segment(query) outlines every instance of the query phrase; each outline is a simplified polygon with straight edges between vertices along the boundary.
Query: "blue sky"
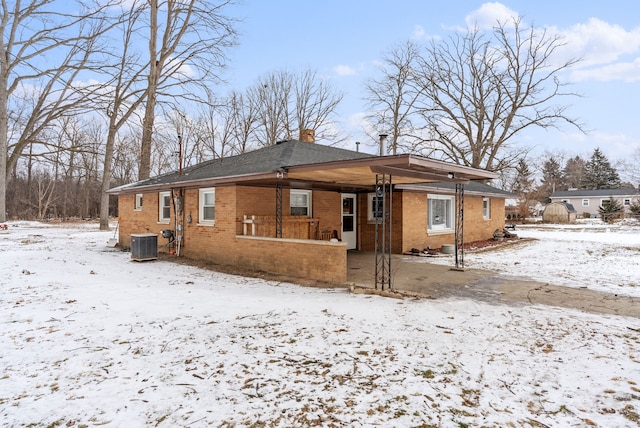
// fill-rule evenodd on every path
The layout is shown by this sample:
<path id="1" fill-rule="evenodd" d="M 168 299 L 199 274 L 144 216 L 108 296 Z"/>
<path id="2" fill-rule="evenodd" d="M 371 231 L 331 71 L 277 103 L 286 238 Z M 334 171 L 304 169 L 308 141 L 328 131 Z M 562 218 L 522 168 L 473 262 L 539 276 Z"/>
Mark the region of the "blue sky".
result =
<path id="1" fill-rule="evenodd" d="M 564 77 L 573 83 L 572 90 L 584 94 L 584 98 L 567 100 L 571 106 L 570 114 L 585 123 L 590 132 L 584 136 L 568 126 L 558 131 L 533 130 L 520 135 L 519 144 L 535 147 L 534 154 L 540 154 L 547 150 L 575 155 L 589 156 L 599 146 L 611 161 L 627 159 L 634 151 L 640 151 L 640 121 L 638 103 L 640 96 L 640 6 L 628 1 L 519 1 L 487 2 L 463 0 L 443 1 L 396 0 L 384 2 L 357 0 L 247 0 L 233 8 L 233 15 L 244 19 L 237 27 L 240 33 L 239 45 L 230 51 L 229 86 L 240 91 L 244 89 L 265 73 L 283 69 L 294 71 L 310 68 L 331 79 L 336 88 L 346 93 L 340 112 L 340 125 L 349 135 L 346 147 L 355 148 L 355 140 L 372 144 L 366 151 L 374 151 L 373 142 L 360 131 L 358 117 L 365 110 L 363 82 L 376 75 L 375 64 L 392 45 L 409 40 L 426 40 L 430 37 L 446 37 L 453 31 L 473 22 L 492 24 L 510 14 L 521 14 L 526 22 L 561 34 L 566 38 L 568 55 L 584 58 L 584 63 Z"/>

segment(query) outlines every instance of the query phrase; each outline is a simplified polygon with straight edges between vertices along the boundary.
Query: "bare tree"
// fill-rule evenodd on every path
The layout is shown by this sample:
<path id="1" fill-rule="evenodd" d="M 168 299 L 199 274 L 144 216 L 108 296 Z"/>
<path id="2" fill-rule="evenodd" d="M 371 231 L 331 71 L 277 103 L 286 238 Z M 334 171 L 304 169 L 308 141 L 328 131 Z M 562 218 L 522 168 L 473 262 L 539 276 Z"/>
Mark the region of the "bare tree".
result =
<path id="1" fill-rule="evenodd" d="M 623 159 L 618 159 L 615 165 L 622 177 L 625 182 L 632 185 L 635 189 L 640 189 L 640 146 L 630 155 Z"/>
<path id="2" fill-rule="evenodd" d="M 139 136 L 131 133 L 118 135 L 114 155 L 112 173 L 112 180 L 116 186 L 130 183 L 137 178 L 137 169 L 139 161 L 139 153 L 138 146 Z"/>
<path id="3" fill-rule="evenodd" d="M 332 127 L 332 117 L 343 97 L 342 93 L 334 89 L 327 80 L 322 80 L 315 71 L 306 70 L 298 74 L 283 70 L 268 73 L 246 91 L 250 110 L 243 110 L 250 113 L 246 117 L 256 118 L 256 125 L 253 133 L 259 145 L 264 146 L 275 144 L 278 140 L 289 139 L 298 136 L 303 129 L 310 129 L 315 131 L 316 139 L 335 139 L 338 135 Z M 252 126 L 253 120 L 249 121 L 244 120 L 243 124 Z M 243 132 L 246 136 L 249 129 L 245 127 Z"/>
<path id="4" fill-rule="evenodd" d="M 260 78 L 253 86 L 248 89 L 247 94 L 252 107 L 256 112 L 257 124 L 255 136 L 259 146 L 266 146 L 275 144 L 279 140 L 292 138 L 292 124 L 293 120 L 292 113 L 293 79 L 293 75 L 287 71 L 274 71 Z"/>
<path id="5" fill-rule="evenodd" d="M 377 131 L 389 134 L 387 153 L 397 154 L 399 146 L 404 145 L 406 150 L 413 151 L 408 141 L 403 144 L 404 140 L 412 135 L 414 131 L 412 118 L 416 113 L 415 104 L 424 91 L 416 79 L 416 62 L 420 57 L 420 48 L 414 43 L 410 41 L 402 45 L 394 46 L 383 58 L 383 63 L 378 67 L 383 76 L 378 79 L 371 79 L 365 84 L 366 99 L 372 111 L 369 117 Z"/>
<path id="6" fill-rule="evenodd" d="M 95 69 L 96 64 L 91 63 L 92 55 L 101 48 L 96 43 L 99 36 L 107 30 L 104 19 L 104 11 L 111 5 L 107 2 L 97 2 L 91 7 L 87 1 L 64 7 L 52 0 L 31 0 L 26 2 L 18 1 L 11 3 L 2 0 L 0 26 L 3 37 L 0 43 L 0 128 L 0 221 L 6 221 L 6 192 L 8 172 L 12 169 L 25 149 L 38 140 L 38 136 L 49 124 L 65 115 L 76 114 L 85 107 L 86 98 L 79 97 L 75 80 L 82 71 Z M 22 111 L 22 118 L 10 118 L 10 104 L 21 97 L 32 99 L 30 109 Z M 9 142 L 9 121 L 19 119 L 19 133 Z M 27 88 L 34 88 L 30 94 L 26 94 Z M 77 11 L 65 13 L 64 10 Z"/>
<path id="7" fill-rule="evenodd" d="M 419 111 L 424 121 L 424 130 L 428 135 L 422 138 L 423 144 L 446 159 L 460 164 L 492 171 L 497 171 L 515 164 L 523 153 L 509 149 L 515 136 L 530 127 L 550 128 L 565 123 L 582 130 L 581 124 L 567 115 L 567 106 L 554 104 L 561 98 L 577 94 L 565 91 L 565 84 L 561 83 L 558 75 L 575 64 L 577 59 L 560 61 L 555 54 L 563 42 L 559 37 L 533 27 L 525 27 L 518 18 L 511 22 L 498 24 L 489 35 L 476 30 L 441 41 L 434 41 L 426 47 L 425 55 L 420 58 L 418 73 L 424 91 Z"/>
<path id="8" fill-rule="evenodd" d="M 225 49 L 235 44 L 235 32 L 232 19 L 222 14 L 224 9 L 233 2 L 226 0 L 217 2 L 200 0 L 147 0 L 149 4 L 145 8 L 149 18 L 148 55 L 147 95 L 143 123 L 139 179 L 149 178 L 151 165 L 152 137 L 155 119 L 155 110 L 159 97 L 202 99 L 201 95 L 187 90 L 188 85 L 201 85 L 205 87 L 212 81 L 220 78 L 215 72 L 225 65 Z M 161 26 L 160 18 L 165 19 Z"/>
<path id="9" fill-rule="evenodd" d="M 337 138 L 336 128 L 331 126 L 332 122 L 331 119 L 343 98 L 343 94 L 339 92 L 330 85 L 328 81 L 323 79 L 318 76 L 317 72 L 310 70 L 306 70 L 294 77 L 295 85 L 295 109 L 297 122 L 298 134 L 303 130 L 309 129 L 314 131 L 317 140 L 326 139 L 333 140 Z"/>
<path id="10" fill-rule="evenodd" d="M 139 28 L 143 8 L 134 1 L 128 10 L 124 10 L 112 18 L 116 24 L 114 28 L 116 44 L 122 48 L 105 55 L 112 65 L 102 68 L 102 74 L 106 79 L 101 85 L 100 96 L 96 97 L 100 106 L 107 118 L 108 126 L 104 151 L 100 205 L 100 230 L 109 230 L 109 218 L 110 196 L 107 192 L 111 185 L 113 159 L 117 136 L 120 131 L 144 102 L 148 93 L 143 83 L 147 64 L 141 61 L 133 46 L 136 42 L 136 35 Z"/>

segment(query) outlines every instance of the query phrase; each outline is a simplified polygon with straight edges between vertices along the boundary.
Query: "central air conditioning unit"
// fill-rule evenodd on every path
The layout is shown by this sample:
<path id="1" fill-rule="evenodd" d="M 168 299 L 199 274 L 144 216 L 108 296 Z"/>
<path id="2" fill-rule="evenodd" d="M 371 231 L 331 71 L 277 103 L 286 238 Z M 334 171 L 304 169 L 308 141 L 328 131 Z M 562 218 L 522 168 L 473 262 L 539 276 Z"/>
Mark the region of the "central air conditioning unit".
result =
<path id="1" fill-rule="evenodd" d="M 158 246 L 157 242 L 158 236 L 155 234 L 148 233 L 144 234 L 131 234 L 131 259 L 135 261 L 139 261 L 156 260 L 158 257 Z"/>

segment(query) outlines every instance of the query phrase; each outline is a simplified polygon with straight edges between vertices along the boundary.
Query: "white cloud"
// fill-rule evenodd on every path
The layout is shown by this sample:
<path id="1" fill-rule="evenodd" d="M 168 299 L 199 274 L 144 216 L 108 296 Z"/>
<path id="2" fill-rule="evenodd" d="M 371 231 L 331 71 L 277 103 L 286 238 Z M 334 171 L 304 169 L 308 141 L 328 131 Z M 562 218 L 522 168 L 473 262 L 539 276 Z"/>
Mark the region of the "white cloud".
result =
<path id="1" fill-rule="evenodd" d="M 495 27 L 499 22 L 507 24 L 520 15 L 501 3 L 497 2 L 483 3 L 480 8 L 472 12 L 464 18 L 468 28 L 486 29 Z"/>
<path id="2" fill-rule="evenodd" d="M 412 38 L 414 39 L 421 40 L 425 38 L 426 36 L 426 31 L 425 31 L 423 26 L 419 25 L 414 25 L 414 30 L 412 34 Z"/>
<path id="3" fill-rule="evenodd" d="M 640 27 L 627 31 L 621 26 L 608 23 L 596 18 L 591 18 L 585 23 L 581 23 L 559 32 L 567 44 L 565 48 L 575 57 L 583 57 L 582 66 L 586 67 L 594 65 L 605 64 L 618 60 L 621 56 L 640 52 Z"/>
<path id="4" fill-rule="evenodd" d="M 618 81 L 635 82 L 640 80 L 640 27 L 628 30 L 619 25 L 611 24 L 597 18 L 590 18 L 587 22 L 576 24 L 566 29 L 559 29 L 555 27 L 550 27 L 546 30 L 561 37 L 565 45 L 558 49 L 557 54 L 559 59 L 580 58 L 581 60 L 574 68 L 570 78 L 574 81 Z"/>
<path id="5" fill-rule="evenodd" d="M 412 33 L 410 37 L 413 40 L 419 41 L 426 40 L 437 40 L 441 38 L 441 36 L 427 33 L 422 25 L 415 25 Z"/>
<path id="6" fill-rule="evenodd" d="M 357 72 L 353 67 L 345 65 L 338 65 L 333 68 L 333 70 L 337 75 L 342 76 L 352 76 L 357 75 Z"/>
<path id="7" fill-rule="evenodd" d="M 636 58 L 633 62 L 621 62 L 594 68 L 584 69 L 576 69 L 571 75 L 571 79 L 574 81 L 586 81 L 590 80 L 599 81 L 622 81 L 631 83 L 640 81 L 640 58 Z"/>

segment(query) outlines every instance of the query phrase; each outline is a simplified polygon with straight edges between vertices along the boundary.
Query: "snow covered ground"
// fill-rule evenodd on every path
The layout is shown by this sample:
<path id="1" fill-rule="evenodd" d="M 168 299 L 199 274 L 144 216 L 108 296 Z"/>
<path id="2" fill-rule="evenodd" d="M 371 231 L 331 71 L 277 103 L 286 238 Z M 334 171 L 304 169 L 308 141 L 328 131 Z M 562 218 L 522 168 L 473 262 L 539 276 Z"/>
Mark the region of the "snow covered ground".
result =
<path id="1" fill-rule="evenodd" d="M 96 224 L 56 226 L 17 221 L 0 235 L 0 416 L 1 426 L 66 427 L 100 426 L 123 427 L 277 426 L 510 427 L 640 427 L 640 320 L 540 306 L 509 307 L 466 300 L 391 299 L 233 276 L 163 261 L 131 262 L 130 255 L 105 246 L 113 232 L 99 232 Z M 541 238 L 538 242 L 500 251 L 466 255 L 466 262 L 552 282 L 613 288 L 632 295 L 638 288 L 640 247 L 637 228 L 626 226 L 605 228 L 586 225 L 570 228 L 519 229 L 519 235 Z"/>
<path id="2" fill-rule="evenodd" d="M 584 288 L 640 298 L 640 223 L 632 220 L 609 225 L 597 220 L 581 220 L 575 225 L 518 225 L 515 233 L 521 238 L 533 238 L 534 240 L 524 243 L 520 243 L 515 247 L 506 246 L 502 249 L 485 252 L 466 252 L 465 257 L 465 267 L 493 270 L 505 275 L 542 281 L 557 285 Z M 430 259 L 427 262 L 451 264 L 450 257 Z"/>

